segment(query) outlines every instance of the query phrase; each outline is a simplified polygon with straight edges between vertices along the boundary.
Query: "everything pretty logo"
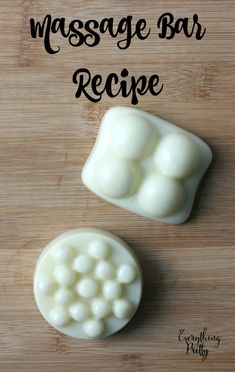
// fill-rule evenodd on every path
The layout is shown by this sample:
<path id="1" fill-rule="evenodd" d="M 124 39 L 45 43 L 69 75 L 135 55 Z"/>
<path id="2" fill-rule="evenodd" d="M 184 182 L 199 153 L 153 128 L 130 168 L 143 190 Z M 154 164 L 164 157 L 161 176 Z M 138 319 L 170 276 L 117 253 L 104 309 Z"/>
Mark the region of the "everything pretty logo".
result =
<path id="1" fill-rule="evenodd" d="M 93 19 L 84 20 L 78 19 L 67 21 L 64 17 L 60 18 L 54 18 L 49 14 L 45 16 L 43 21 L 37 21 L 33 18 L 30 19 L 30 34 L 33 39 L 39 38 L 43 39 L 44 47 L 47 53 L 52 55 L 59 53 L 61 49 L 60 45 L 53 45 L 53 40 L 52 36 L 56 34 L 67 40 L 70 46 L 76 48 L 83 46 L 90 48 L 98 46 L 102 40 L 102 35 L 107 34 L 110 38 L 118 40 L 113 44 L 120 50 L 126 50 L 131 46 L 132 40 L 136 38 L 141 41 L 146 40 L 152 33 L 152 27 L 149 26 L 147 20 L 142 18 L 135 21 L 131 15 L 124 17 L 118 21 L 112 17 L 99 20 Z M 158 74 L 154 74 L 148 77 L 144 75 L 137 77 L 130 75 L 128 69 L 123 67 L 119 73 L 111 72 L 105 79 L 99 74 L 92 75 L 90 71 L 85 67 L 80 67 L 74 72 L 72 81 L 78 87 L 74 97 L 79 98 L 83 95 L 92 102 L 99 102 L 105 92 L 109 97 L 113 98 L 120 95 L 125 98 L 130 96 L 132 105 L 137 105 L 139 97 L 149 92 L 151 95 L 156 96 L 162 92 L 164 86 Z M 199 42 L 204 36 L 207 29 L 200 24 L 198 15 L 194 13 L 191 18 L 185 17 L 176 19 L 172 13 L 166 12 L 158 18 L 154 27 L 157 31 L 157 37 L 163 39 L 169 40 L 174 38 L 178 34 L 182 34 L 187 38 L 193 38 Z"/>
<path id="2" fill-rule="evenodd" d="M 199 334 L 186 334 L 185 329 L 180 329 L 178 335 L 178 340 L 183 343 L 185 344 L 186 355 L 187 354 L 192 354 L 190 353 L 197 355 L 201 357 L 203 361 L 207 359 L 209 353 L 209 349 L 213 347 L 214 348 L 219 348 L 220 343 L 221 341 L 221 337 L 216 335 L 212 335 L 207 333 L 207 329 L 206 326 L 201 332 L 200 330 Z"/>

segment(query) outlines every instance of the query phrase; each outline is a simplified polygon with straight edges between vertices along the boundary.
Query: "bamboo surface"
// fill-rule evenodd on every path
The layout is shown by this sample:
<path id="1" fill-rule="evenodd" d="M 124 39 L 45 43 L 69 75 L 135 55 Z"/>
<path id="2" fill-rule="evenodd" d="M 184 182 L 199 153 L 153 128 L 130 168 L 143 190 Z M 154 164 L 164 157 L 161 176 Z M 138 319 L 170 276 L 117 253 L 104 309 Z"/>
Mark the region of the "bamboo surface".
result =
<path id="1" fill-rule="evenodd" d="M 148 371 L 235 371 L 235 246 L 234 242 L 235 198 L 234 188 L 235 172 L 235 93 L 235 59 L 234 36 L 235 2 L 231 0 L 180 1 L 129 0 L 108 1 L 0 0 L 0 202 L 0 372 L 18 372 Z M 173 226 L 142 218 L 99 199 L 83 186 L 80 175 L 83 165 L 91 150 L 97 135 L 100 121 L 105 111 L 113 105 L 130 105 L 129 98 L 116 97 L 112 99 L 104 94 L 100 103 L 93 103 L 84 98 L 74 99 L 76 87 L 72 82 L 73 71 L 81 67 L 88 68 L 93 74 L 98 73 L 105 77 L 111 72 L 120 72 L 125 66 L 133 76 L 158 74 L 164 84 L 163 92 L 157 97 L 147 94 L 141 97 L 137 107 L 153 113 L 198 135 L 212 147 L 214 160 L 201 183 L 190 219 L 183 225 Z M 61 232 L 78 227 L 97 227 L 117 234 L 129 243 L 136 253 L 143 267 L 145 283 L 142 303 L 135 317 L 127 327 L 114 336 L 98 341 L 80 341 L 65 336 L 49 326 L 37 310 L 32 291 L 32 280 L 36 261 L 44 246 Z M 46 53 L 41 39 L 32 40 L 29 31 L 29 18 L 42 20 L 46 14 L 71 19 L 100 19 L 113 16 L 116 21 L 127 15 L 133 15 L 134 19 L 145 18 L 152 29 L 151 35 L 144 41 L 135 39 L 128 50 L 119 50 L 114 39 L 104 35 L 99 45 L 94 48 L 72 48 L 63 37 L 53 36 L 53 45 L 61 45 L 61 51 L 53 56 Z M 179 35 L 171 40 L 158 39 L 155 25 L 159 16 L 168 10 L 178 17 L 190 17 L 197 12 L 200 21 L 208 30 L 201 41 Z M 207 343 L 209 354 L 204 362 L 198 354 L 186 353 L 186 344 L 178 340 L 179 329 L 185 329 L 185 335 L 198 335 L 206 326 L 208 334 L 220 336 L 222 341 L 217 349 L 212 341 Z"/>

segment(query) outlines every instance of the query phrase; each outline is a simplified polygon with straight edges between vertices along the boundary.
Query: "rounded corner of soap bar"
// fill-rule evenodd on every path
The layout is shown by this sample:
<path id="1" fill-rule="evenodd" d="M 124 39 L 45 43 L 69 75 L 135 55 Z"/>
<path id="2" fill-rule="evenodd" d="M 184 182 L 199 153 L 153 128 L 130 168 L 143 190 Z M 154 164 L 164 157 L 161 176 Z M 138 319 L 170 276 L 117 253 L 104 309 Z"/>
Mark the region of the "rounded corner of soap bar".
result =
<path id="1" fill-rule="evenodd" d="M 142 271 L 139 263 L 134 253 L 126 242 L 112 233 L 95 228 L 84 228 L 71 230 L 60 235 L 48 244 L 40 256 L 36 265 L 34 277 L 34 296 L 39 310 L 49 324 L 66 335 L 80 339 L 95 339 L 105 337 L 117 332 L 125 326 L 134 315 L 139 305 L 142 294 Z"/>
<path id="2" fill-rule="evenodd" d="M 212 160 L 212 151 L 207 144 L 195 135 L 151 114 L 135 108 L 118 106 L 111 108 L 104 114 L 97 139 L 92 151 L 84 167 L 86 177 L 82 180 L 88 188 L 102 198 L 118 206 L 145 217 L 172 224 L 180 224 L 186 221 L 188 217 L 184 218 L 191 210 L 198 185 L 205 172 Z"/>

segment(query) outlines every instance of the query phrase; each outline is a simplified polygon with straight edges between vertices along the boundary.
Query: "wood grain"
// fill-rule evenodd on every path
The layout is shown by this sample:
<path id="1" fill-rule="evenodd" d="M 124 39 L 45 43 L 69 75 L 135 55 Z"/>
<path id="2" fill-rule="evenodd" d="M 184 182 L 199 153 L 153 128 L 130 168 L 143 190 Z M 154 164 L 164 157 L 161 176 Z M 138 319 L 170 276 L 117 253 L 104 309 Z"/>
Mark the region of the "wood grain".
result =
<path id="1" fill-rule="evenodd" d="M 1 372 L 35 372 L 43 370 L 47 372 L 100 371 L 235 371 L 235 261 L 234 238 L 235 200 L 234 192 L 235 168 L 235 128 L 234 124 L 235 104 L 235 55 L 234 40 L 235 2 L 231 0 L 180 1 L 129 0 L 78 1 L 0 0 L 0 175 L 1 179 L 0 200 L 1 227 L 0 236 L 0 368 Z M 75 88 L 70 78 L 78 67 L 87 67 L 94 73 L 106 74 L 126 67 L 134 76 L 159 74 L 164 84 L 164 90 L 157 98 L 147 94 L 141 98 L 138 107 L 163 117 L 202 137 L 213 149 L 214 161 L 201 184 L 190 220 L 182 226 L 170 226 L 142 218 L 107 203 L 92 194 L 82 185 L 80 176 L 82 167 L 94 143 L 103 113 L 112 105 L 129 105 L 128 99 L 103 97 L 101 103 L 93 104 L 84 99 L 74 99 Z M 68 229 L 87 226 L 107 229 L 121 236 L 133 247 L 143 266 L 145 281 L 143 300 L 139 311 L 129 326 L 115 336 L 99 341 L 84 342 L 69 338 L 57 332 L 43 320 L 36 308 L 32 291 L 32 278 L 36 261 L 42 249 L 52 238 Z M 55 38 L 61 45 L 61 52 L 53 56 L 46 54 L 41 40 L 31 40 L 29 33 L 29 18 L 42 19 L 48 13 L 69 19 L 113 17 L 117 20 L 129 13 L 137 18 L 145 17 L 153 29 L 157 19 L 164 11 L 170 11 L 178 17 L 198 13 L 200 21 L 207 27 L 207 33 L 200 42 L 178 35 L 172 40 L 160 40 L 154 32 L 145 42 L 134 40 L 128 51 L 120 51 L 115 46 L 115 41 L 105 36 L 96 48 L 71 48 L 66 40 Z M 185 344 L 178 341 L 178 330 L 184 327 L 186 334 L 198 334 L 206 326 L 209 333 L 221 336 L 221 344 L 217 350 L 210 342 L 208 358 L 203 363 L 198 355 L 186 354 Z"/>

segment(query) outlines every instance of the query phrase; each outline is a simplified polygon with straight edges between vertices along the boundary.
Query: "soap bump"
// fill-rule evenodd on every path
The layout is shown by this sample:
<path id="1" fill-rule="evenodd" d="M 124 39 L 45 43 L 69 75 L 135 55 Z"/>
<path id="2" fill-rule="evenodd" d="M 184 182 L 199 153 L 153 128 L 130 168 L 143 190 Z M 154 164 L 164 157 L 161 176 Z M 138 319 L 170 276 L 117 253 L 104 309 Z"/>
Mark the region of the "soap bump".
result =
<path id="1" fill-rule="evenodd" d="M 69 311 L 71 317 L 76 321 L 80 322 L 85 320 L 89 315 L 89 310 L 88 306 L 83 302 L 82 301 L 75 303 L 70 306 Z"/>
<path id="2" fill-rule="evenodd" d="M 109 254 L 110 252 L 110 248 L 108 244 L 103 240 L 99 239 L 96 240 L 92 240 L 89 244 L 88 249 L 89 254 L 96 259 L 102 259 L 106 258 Z"/>
<path id="3" fill-rule="evenodd" d="M 130 302 L 124 299 L 118 299 L 120 300 L 116 300 L 113 305 L 113 311 L 116 317 L 117 317 L 120 319 L 124 319 L 129 317 L 133 309 L 132 310 L 132 306 Z"/>
<path id="4" fill-rule="evenodd" d="M 104 295 L 107 300 L 114 300 L 120 297 L 122 290 L 121 286 L 118 282 L 109 280 L 105 282 L 103 288 Z"/>
<path id="5" fill-rule="evenodd" d="M 95 338 L 101 336 L 103 332 L 104 328 L 102 321 L 95 319 L 90 319 L 85 322 L 83 326 L 84 331 L 88 337 L 89 336 L 91 338 Z"/>
<path id="6" fill-rule="evenodd" d="M 37 284 L 38 290 L 39 290 L 41 294 L 48 295 L 52 293 L 55 286 L 55 285 L 54 281 L 50 278 L 46 276 L 39 278 Z"/>
<path id="7" fill-rule="evenodd" d="M 56 293 L 55 294 L 55 301 L 56 303 L 61 305 L 65 305 L 69 304 L 72 300 L 73 299 L 73 295 L 72 292 L 65 287 L 61 287 L 63 288 L 58 289 Z"/>
<path id="8" fill-rule="evenodd" d="M 114 269 L 111 263 L 110 263 L 106 261 L 100 261 L 97 265 L 95 269 L 95 274 L 97 278 L 101 280 L 105 280 L 108 279 L 112 277 L 114 273 Z"/>
<path id="9" fill-rule="evenodd" d="M 111 312 L 111 308 L 110 303 L 101 298 L 97 298 L 99 299 L 94 299 L 92 303 L 92 310 L 94 315 L 98 318 L 103 318 L 107 317 L 110 313 Z"/>
<path id="10" fill-rule="evenodd" d="M 95 171 L 96 175 L 96 180 L 97 186 L 103 194 L 107 196 L 107 197 L 116 198 L 126 197 L 132 194 L 135 190 L 136 184 L 139 180 L 139 171 L 138 167 L 131 163 L 120 158 L 116 157 L 112 155 L 106 155 L 97 162 Z"/>
<path id="11" fill-rule="evenodd" d="M 77 286 L 77 290 L 78 294 L 85 298 L 90 298 L 94 296 L 97 292 L 97 285 L 96 281 L 90 278 L 85 278 L 80 281 Z"/>
<path id="12" fill-rule="evenodd" d="M 75 277 L 75 275 L 71 268 L 68 267 L 63 265 L 62 265 L 55 267 L 54 276 L 56 281 L 61 285 L 67 286 L 71 285 L 74 281 Z"/>
<path id="13" fill-rule="evenodd" d="M 52 323 L 53 324 L 56 326 L 64 326 L 68 324 L 70 320 L 70 318 L 69 314 L 64 308 L 60 307 L 56 307 L 51 310 L 49 315 Z"/>
<path id="14" fill-rule="evenodd" d="M 129 159 L 138 159 L 146 157 L 151 151 L 155 142 L 156 133 L 154 131 L 151 123 L 147 119 L 140 115 L 133 114 L 129 114 L 120 121 L 118 120 L 113 126 L 111 137 L 111 145 L 114 152 L 119 156 Z"/>
<path id="15" fill-rule="evenodd" d="M 155 162 L 158 170 L 164 175 L 176 178 L 183 179 L 187 178 L 191 176 L 196 173 L 201 164 L 202 159 L 198 147 L 193 139 L 188 136 L 184 134 L 177 133 L 173 133 L 168 135 L 163 138 L 158 147 L 155 156 Z"/>
<path id="16" fill-rule="evenodd" d="M 58 245 L 56 245 L 53 250 L 52 254 L 54 259 L 56 263 L 61 264 L 65 264 L 71 261 L 72 257 L 72 253 L 70 247 L 67 247 L 63 245 L 62 246 Z"/>
<path id="17" fill-rule="evenodd" d="M 180 182 L 174 179 L 158 174 L 152 174 L 144 181 L 139 191 L 138 198 L 138 202 L 141 209 L 146 213 L 152 217 L 166 217 L 171 215 L 175 213 L 182 207 L 184 200 L 185 196 L 185 192 L 184 187 Z"/>
<path id="18" fill-rule="evenodd" d="M 120 266 L 118 270 L 118 278 L 119 282 L 124 283 L 130 283 L 134 281 L 136 275 L 135 270 L 132 266 L 127 264 L 124 264 Z"/>
<path id="19" fill-rule="evenodd" d="M 74 270 L 82 274 L 87 273 L 89 273 L 93 268 L 94 264 L 92 258 L 87 255 L 80 255 L 78 256 L 77 256 L 74 262 Z"/>

